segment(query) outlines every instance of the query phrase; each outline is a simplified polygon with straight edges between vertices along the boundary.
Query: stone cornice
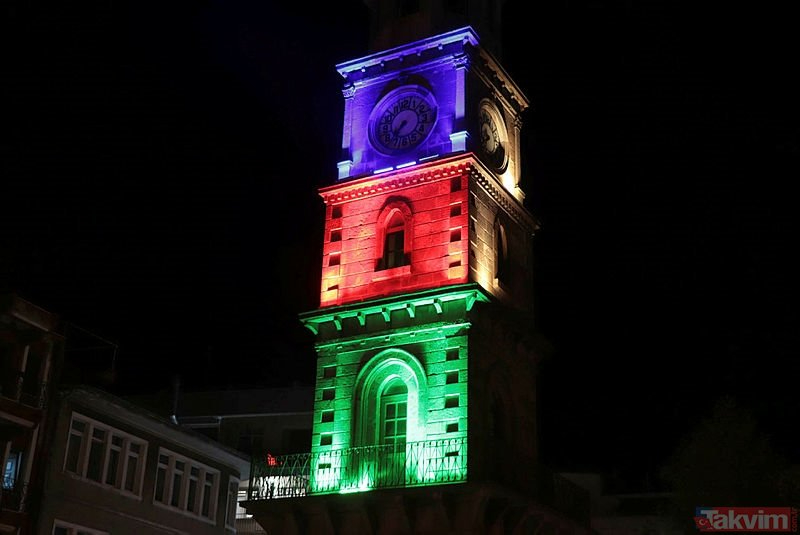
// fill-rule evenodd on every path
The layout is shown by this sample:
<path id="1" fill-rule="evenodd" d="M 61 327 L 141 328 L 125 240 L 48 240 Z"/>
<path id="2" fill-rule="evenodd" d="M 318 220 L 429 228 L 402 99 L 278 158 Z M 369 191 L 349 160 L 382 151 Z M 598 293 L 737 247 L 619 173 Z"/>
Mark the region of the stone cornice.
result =
<path id="1" fill-rule="evenodd" d="M 409 168 L 373 175 L 358 179 L 343 181 L 333 185 L 320 188 L 319 193 L 326 204 L 333 204 L 350 200 L 384 193 L 467 173 L 472 163 L 471 153 L 467 159 L 463 153 L 458 156 L 440 159 L 432 162 L 420 164 Z"/>
<path id="2" fill-rule="evenodd" d="M 491 53 L 479 47 L 477 54 L 478 58 L 474 63 L 477 65 L 476 73 L 484 78 L 484 80 L 490 87 L 494 87 L 512 106 L 515 114 L 520 114 L 526 110 L 530 105 L 529 100 Z"/>
<path id="3" fill-rule="evenodd" d="M 502 187 L 492 173 L 478 161 L 474 160 L 469 168 L 470 177 L 474 179 L 499 205 L 526 229 L 529 233 L 534 234 L 539 228 L 539 223 L 522 204 Z"/>
<path id="4" fill-rule="evenodd" d="M 407 314 L 413 320 L 419 307 L 431 307 L 445 323 L 445 303 L 463 300 L 464 312 L 468 312 L 478 302 L 487 302 L 491 299 L 478 284 L 468 283 L 384 298 L 375 299 L 351 304 L 320 309 L 299 315 L 301 321 L 316 337 L 323 326 L 332 326 L 341 337 L 356 335 L 363 339 L 363 333 L 349 333 L 342 327 L 346 320 L 355 321 L 362 328 L 366 325 L 367 317 L 383 322 L 386 331 L 391 329 L 391 313 L 399 311 Z M 436 328 L 444 328 L 443 324 Z"/>
<path id="5" fill-rule="evenodd" d="M 365 80 L 396 73 L 422 63 L 429 63 L 437 58 L 451 58 L 463 54 L 465 49 L 470 46 L 474 47 L 478 46 L 479 38 L 471 27 L 465 27 L 452 31 L 372 54 L 365 57 L 338 64 L 336 68 L 340 75 L 349 83 L 358 83 Z"/>
<path id="6" fill-rule="evenodd" d="M 352 95 L 355 87 L 385 82 L 418 65 L 434 66 L 449 63 L 456 68 L 466 68 L 472 71 L 499 94 L 516 115 L 523 113 L 530 105 L 529 100 L 493 55 L 481 46 L 477 35 L 471 27 L 465 27 L 460 29 L 357 59 L 336 65 L 337 70 L 345 81 L 343 91 L 346 98 Z"/>
<path id="7" fill-rule="evenodd" d="M 460 175 L 468 174 L 505 210 L 527 230 L 532 234 L 540 228 L 538 222 L 521 203 L 503 188 L 492 172 L 470 153 L 462 153 L 457 155 L 444 158 L 403 169 L 357 179 L 342 181 L 336 184 L 320 188 L 319 192 L 325 204 L 335 204 L 355 199 L 378 195 Z"/>

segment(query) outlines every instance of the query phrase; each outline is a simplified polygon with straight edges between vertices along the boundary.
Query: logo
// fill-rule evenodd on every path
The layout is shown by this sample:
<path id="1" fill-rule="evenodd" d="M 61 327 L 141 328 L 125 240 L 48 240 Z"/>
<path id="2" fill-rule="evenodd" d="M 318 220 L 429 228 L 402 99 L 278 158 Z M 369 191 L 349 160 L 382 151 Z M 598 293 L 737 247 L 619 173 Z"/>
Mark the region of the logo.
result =
<path id="1" fill-rule="evenodd" d="M 735 532 L 798 532 L 797 509 L 789 507 L 697 507 L 694 518 L 697 530 L 708 532 L 714 531 Z"/>

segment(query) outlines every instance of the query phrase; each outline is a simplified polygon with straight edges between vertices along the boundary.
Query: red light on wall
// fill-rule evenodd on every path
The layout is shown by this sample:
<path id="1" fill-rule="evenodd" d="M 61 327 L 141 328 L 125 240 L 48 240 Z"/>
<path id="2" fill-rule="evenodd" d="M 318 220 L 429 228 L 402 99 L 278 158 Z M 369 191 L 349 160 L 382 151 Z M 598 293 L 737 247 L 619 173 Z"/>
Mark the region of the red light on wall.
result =
<path id="1" fill-rule="evenodd" d="M 453 168 L 449 160 L 446 165 L 409 167 L 408 172 L 356 183 L 344 183 L 324 189 L 323 198 L 336 203 L 331 209 L 326 224 L 328 235 L 324 244 L 320 306 L 340 305 L 377 297 L 414 291 L 467 281 L 468 275 L 466 264 L 468 221 L 466 211 L 468 170 L 466 166 Z"/>

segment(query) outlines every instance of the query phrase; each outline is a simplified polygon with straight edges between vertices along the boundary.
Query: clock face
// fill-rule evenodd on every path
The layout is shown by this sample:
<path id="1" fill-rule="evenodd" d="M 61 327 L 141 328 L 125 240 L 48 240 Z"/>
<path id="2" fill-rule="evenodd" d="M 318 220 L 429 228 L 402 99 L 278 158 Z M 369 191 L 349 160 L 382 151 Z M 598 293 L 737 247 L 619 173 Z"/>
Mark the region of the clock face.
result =
<path id="1" fill-rule="evenodd" d="M 487 111 L 483 110 L 482 109 L 480 117 L 480 134 L 481 144 L 484 150 L 489 154 L 494 154 L 497 150 L 501 148 L 501 143 L 497 126 L 492 118 Z"/>
<path id="2" fill-rule="evenodd" d="M 480 146 L 483 152 L 486 163 L 495 169 L 500 170 L 504 169 L 507 162 L 506 153 L 506 148 L 507 138 L 503 121 L 499 111 L 489 100 L 483 100 L 479 108 L 479 134 Z"/>
<path id="3" fill-rule="evenodd" d="M 373 110 L 369 123 L 369 133 L 370 141 L 377 150 L 388 155 L 401 153 L 418 146 L 428 138 L 436 122 L 437 116 L 437 106 L 432 94 L 426 89 L 419 86 L 405 86 L 392 91 L 380 100 Z"/>

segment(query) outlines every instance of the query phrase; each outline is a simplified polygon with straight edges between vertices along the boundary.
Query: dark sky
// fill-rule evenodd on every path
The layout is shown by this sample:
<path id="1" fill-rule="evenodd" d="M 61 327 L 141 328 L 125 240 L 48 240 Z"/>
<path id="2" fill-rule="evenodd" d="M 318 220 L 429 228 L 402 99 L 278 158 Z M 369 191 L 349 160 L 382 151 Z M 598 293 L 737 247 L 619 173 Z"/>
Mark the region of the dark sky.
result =
<path id="1" fill-rule="evenodd" d="M 308 3 L 204 0 L 120 2 L 109 0 L 47 5 L 13 0 L 2 7 L 2 142 L 0 149 L 0 284 L 117 345 L 121 391 L 164 389 L 179 371 L 186 387 L 275 385 L 313 379 L 313 352 L 296 314 L 318 307 L 323 207 L 315 188 L 335 179 L 342 105 L 336 63 L 367 54 L 366 8 L 358 1 Z M 540 327 L 556 351 L 541 369 L 542 448 L 548 459 L 564 467 L 623 466 L 636 450 L 636 468 L 655 466 L 719 395 L 731 394 L 753 409 L 781 452 L 792 453 L 800 411 L 796 385 L 800 372 L 796 276 L 797 212 L 794 183 L 800 176 L 796 29 L 789 14 L 775 7 L 668 1 L 565 0 L 558 2 L 509 2 L 503 65 L 534 104 L 523 122 L 527 206 L 543 221 L 535 252 Z"/>

